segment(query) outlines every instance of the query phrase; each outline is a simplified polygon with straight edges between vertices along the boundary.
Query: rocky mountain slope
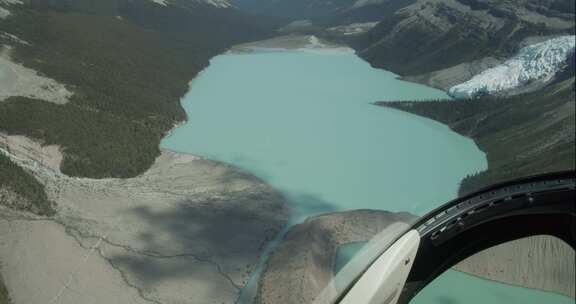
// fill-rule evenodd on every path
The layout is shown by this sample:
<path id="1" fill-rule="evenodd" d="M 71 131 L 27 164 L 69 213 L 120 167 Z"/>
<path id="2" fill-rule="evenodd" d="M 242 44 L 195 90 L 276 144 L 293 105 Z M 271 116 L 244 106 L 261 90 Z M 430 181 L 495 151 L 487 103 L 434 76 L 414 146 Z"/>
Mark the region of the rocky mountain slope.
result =
<path id="1" fill-rule="evenodd" d="M 466 63 L 493 58 L 503 61 L 513 56 L 522 46 L 540 41 L 547 36 L 574 34 L 574 10 L 570 8 L 569 1 L 551 0 L 544 1 L 526 0 L 504 1 L 476 0 L 420 0 L 383 18 L 378 25 L 371 30 L 360 40 L 355 41 L 354 45 L 361 56 L 373 65 L 393 71 L 403 76 L 427 74 Z"/>
<path id="2" fill-rule="evenodd" d="M 383 14 L 389 11 L 393 11 L 416 0 L 308 0 L 231 0 L 232 4 L 240 9 L 266 15 L 279 16 L 295 19 L 312 19 L 323 23 L 340 24 L 375 21 L 380 20 Z"/>
<path id="3" fill-rule="evenodd" d="M 455 97 L 466 98 L 488 95 L 519 96 L 501 100 L 484 99 L 467 102 L 385 104 L 437 119 L 451 126 L 463 135 L 472 137 L 488 155 L 490 169 L 463 182 L 462 193 L 489 183 L 519 176 L 557 170 L 574 168 L 574 138 L 572 134 L 574 127 L 574 1 L 536 1 L 528 0 L 506 1 L 474 0 L 420 0 L 384 17 L 382 21 L 368 32 L 350 41 L 362 57 L 375 66 L 396 72 L 408 80 L 419 82 L 447 90 Z"/>
<path id="4" fill-rule="evenodd" d="M 526 0 L 506 1 L 476 0 L 420 0 L 385 18 L 359 40 L 352 41 L 361 56 L 375 66 L 394 71 L 408 80 L 419 82 L 447 90 L 454 96 L 463 98 L 489 96 L 468 102 L 380 103 L 432 118 L 451 126 L 455 131 L 474 139 L 482 150 L 487 153 L 489 169 L 462 182 L 461 194 L 489 184 L 520 176 L 574 168 L 574 98 L 574 1 L 541 1 Z"/>
<path id="5" fill-rule="evenodd" d="M 173 6 L 191 8 L 209 7 L 228 8 L 232 5 L 226 0 L 97 0 L 11 0 L 3 0 L 8 4 L 21 4 L 30 6 L 39 9 L 44 9 L 48 8 L 62 10 L 86 13 L 108 15 L 120 15 L 120 11 L 127 5 L 144 5 L 150 3 L 166 7 Z"/>
<path id="6" fill-rule="evenodd" d="M 324 16 L 333 14 L 337 11 L 354 4 L 354 0 L 338 0 L 334 1 L 320 0 L 295 0 L 291 1 L 283 0 L 233 0 L 232 4 L 241 9 L 262 14 L 271 15 L 301 19 L 313 17 Z"/>
<path id="7" fill-rule="evenodd" d="M 525 46 L 556 36 L 574 34 L 574 2 L 569 0 L 508 0 L 504 1 L 486 0 L 354 0 L 329 1 L 309 0 L 290 1 L 282 0 L 236 0 L 233 4 L 244 10 L 266 14 L 287 16 L 298 20 L 286 30 L 322 35 L 351 44 L 358 51 L 359 55 L 376 67 L 385 68 L 403 76 L 421 77 L 462 64 L 473 64 L 472 69 L 479 65 L 481 69 L 486 66 L 491 67 L 508 59 Z M 467 81 L 472 76 L 467 76 L 452 83 Z"/>

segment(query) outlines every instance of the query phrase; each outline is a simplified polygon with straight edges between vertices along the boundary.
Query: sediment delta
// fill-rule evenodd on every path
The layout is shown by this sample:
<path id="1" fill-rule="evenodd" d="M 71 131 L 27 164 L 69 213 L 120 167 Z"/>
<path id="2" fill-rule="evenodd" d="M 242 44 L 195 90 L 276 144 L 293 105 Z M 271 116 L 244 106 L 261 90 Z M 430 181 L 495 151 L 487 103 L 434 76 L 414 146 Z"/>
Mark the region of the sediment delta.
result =
<path id="1" fill-rule="evenodd" d="M 148 302 L 193 303 L 233 302 L 251 274 L 259 258 L 262 248 L 286 224 L 288 213 L 283 198 L 270 187 L 254 177 L 227 165 L 187 155 L 164 151 L 149 170 L 138 177 L 127 179 L 102 179 L 70 178 L 53 169 L 56 149 L 48 149 L 52 156 L 46 166 L 34 156 L 44 155 L 43 150 L 32 153 L 18 153 L 35 149 L 39 145 L 21 138 L 11 138 L 27 148 L 12 149 L 10 156 L 16 163 L 32 172 L 45 185 L 50 199 L 56 203 L 57 215 L 52 218 L 37 217 L 0 207 L 0 260 L 3 266 L 3 277 L 14 303 L 44 304 L 53 299 L 59 303 L 87 303 L 87 299 L 96 299 L 102 303 L 144 303 Z"/>

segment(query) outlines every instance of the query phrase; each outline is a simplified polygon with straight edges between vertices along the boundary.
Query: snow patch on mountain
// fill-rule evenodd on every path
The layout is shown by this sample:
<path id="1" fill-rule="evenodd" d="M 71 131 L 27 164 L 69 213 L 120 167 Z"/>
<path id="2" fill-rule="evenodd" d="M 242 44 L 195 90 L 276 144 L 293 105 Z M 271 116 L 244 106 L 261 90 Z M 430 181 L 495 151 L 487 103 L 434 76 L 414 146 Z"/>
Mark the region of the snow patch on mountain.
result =
<path id="1" fill-rule="evenodd" d="M 558 37 L 522 48 L 517 55 L 498 66 L 488 69 L 477 75 L 468 81 L 450 88 L 448 94 L 456 98 L 474 98 L 482 95 L 499 93 L 520 87 L 531 83 L 537 81 L 544 83 L 552 79 L 557 72 L 564 66 L 569 55 L 574 51 L 575 47 L 576 35 Z"/>
<path id="2" fill-rule="evenodd" d="M 208 5 L 213 6 L 219 8 L 226 8 L 231 7 L 231 4 L 226 0 L 188 0 L 191 2 L 198 3 L 196 4 Z M 170 4 L 171 0 L 148 0 L 163 6 L 167 6 Z"/>
<path id="3" fill-rule="evenodd" d="M 316 36 L 312 35 L 307 38 L 308 42 L 309 43 L 305 46 L 308 48 L 323 48 L 327 46 L 319 40 Z"/>
<path id="4" fill-rule="evenodd" d="M 30 45 L 30 43 L 29 42 L 22 39 L 15 35 L 11 34 L 7 32 L 0 32 L 0 41 L 2 41 L 2 40 L 11 42 L 24 45 Z"/>
<path id="5" fill-rule="evenodd" d="M 371 5 L 381 4 L 387 1 L 388 0 L 357 0 L 352 7 L 353 8 L 358 8 Z"/>
<path id="6" fill-rule="evenodd" d="M 168 5 L 167 0 L 150 0 L 150 1 L 158 4 L 163 6 L 167 6 Z"/>
<path id="7" fill-rule="evenodd" d="M 219 8 L 228 8 L 232 6 L 230 2 L 226 0 L 202 0 L 202 2 L 206 3 Z"/>
<path id="8" fill-rule="evenodd" d="M 345 25 L 341 25 L 329 28 L 326 30 L 329 32 L 342 35 L 355 35 L 362 34 L 367 32 L 378 24 L 378 22 L 367 22 L 365 23 L 354 23 Z"/>
<path id="9" fill-rule="evenodd" d="M 8 17 L 11 13 L 8 10 L 1 7 L 0 8 L 0 19 L 4 19 Z"/>
<path id="10" fill-rule="evenodd" d="M 6 19 L 7 17 L 11 15 L 11 13 L 9 9 L 8 11 L 8 6 L 13 5 L 19 5 L 23 4 L 21 0 L 0 0 L 0 19 Z"/>
<path id="11" fill-rule="evenodd" d="M 22 0 L 0 0 L 0 4 L 9 5 L 19 5 L 23 4 Z"/>
<path id="12" fill-rule="evenodd" d="M 188 0 L 188 1 L 202 5 L 206 5 L 213 6 L 219 8 L 228 8 L 232 6 L 228 0 Z M 163 6 L 167 6 L 172 2 L 174 2 L 174 0 L 148 0 Z"/>

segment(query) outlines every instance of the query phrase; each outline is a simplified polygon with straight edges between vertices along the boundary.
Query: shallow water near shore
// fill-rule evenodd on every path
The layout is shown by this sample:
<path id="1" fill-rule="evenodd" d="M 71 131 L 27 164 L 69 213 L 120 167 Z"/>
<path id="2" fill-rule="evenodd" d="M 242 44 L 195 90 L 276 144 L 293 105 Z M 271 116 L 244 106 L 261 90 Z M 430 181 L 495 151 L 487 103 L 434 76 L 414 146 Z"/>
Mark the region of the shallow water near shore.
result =
<path id="1" fill-rule="evenodd" d="M 398 111 L 373 105 L 375 101 L 449 98 L 444 92 L 417 84 L 400 81 L 392 73 L 372 68 L 352 53 L 318 52 L 294 52 L 257 52 L 242 54 L 226 54 L 214 58 L 208 68 L 192 82 L 190 91 L 182 101 L 188 116 L 188 122 L 174 130 L 161 144 L 162 148 L 192 154 L 238 166 L 271 184 L 285 196 L 292 211 L 290 225 L 296 224 L 311 216 L 331 212 L 358 209 L 379 209 L 391 211 L 405 211 L 421 215 L 456 197 L 460 181 L 467 175 L 486 169 L 486 158 L 472 140 L 454 133 L 446 126 L 428 119 Z M 255 295 L 259 273 L 264 267 L 262 262 L 242 293 L 239 303 L 250 303 Z M 287 227 L 266 249 L 263 255 L 263 262 L 288 229 Z M 449 298 L 459 303 L 466 298 Z"/>

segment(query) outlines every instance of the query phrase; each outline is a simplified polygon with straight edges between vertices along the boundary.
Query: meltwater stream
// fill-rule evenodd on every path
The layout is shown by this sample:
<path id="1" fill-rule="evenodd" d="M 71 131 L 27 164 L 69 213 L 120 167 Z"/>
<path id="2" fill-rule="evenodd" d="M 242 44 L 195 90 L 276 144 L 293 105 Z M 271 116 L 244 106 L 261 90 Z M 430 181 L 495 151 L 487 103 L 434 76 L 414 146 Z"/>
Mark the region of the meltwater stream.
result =
<path id="1" fill-rule="evenodd" d="M 191 90 L 184 98 L 183 105 L 188 115 L 188 121 L 163 140 L 161 148 L 193 154 L 238 166 L 271 184 L 285 196 L 292 211 L 291 226 L 311 216 L 329 212 L 366 208 L 409 212 L 421 215 L 456 197 L 459 182 L 468 174 L 475 173 L 486 168 L 485 156 L 472 141 L 453 132 L 443 125 L 417 116 L 390 109 L 374 106 L 372 102 L 382 100 L 403 100 L 448 98 L 444 92 L 423 86 L 398 80 L 393 73 L 375 69 L 351 53 L 286 51 L 282 52 L 259 52 L 244 54 L 224 54 L 213 59 L 210 66 L 191 84 Z M 250 303 L 257 288 L 258 275 L 263 268 L 261 264 L 241 296 L 240 303 Z M 280 237 L 269 246 L 263 258 L 280 241 Z"/>

